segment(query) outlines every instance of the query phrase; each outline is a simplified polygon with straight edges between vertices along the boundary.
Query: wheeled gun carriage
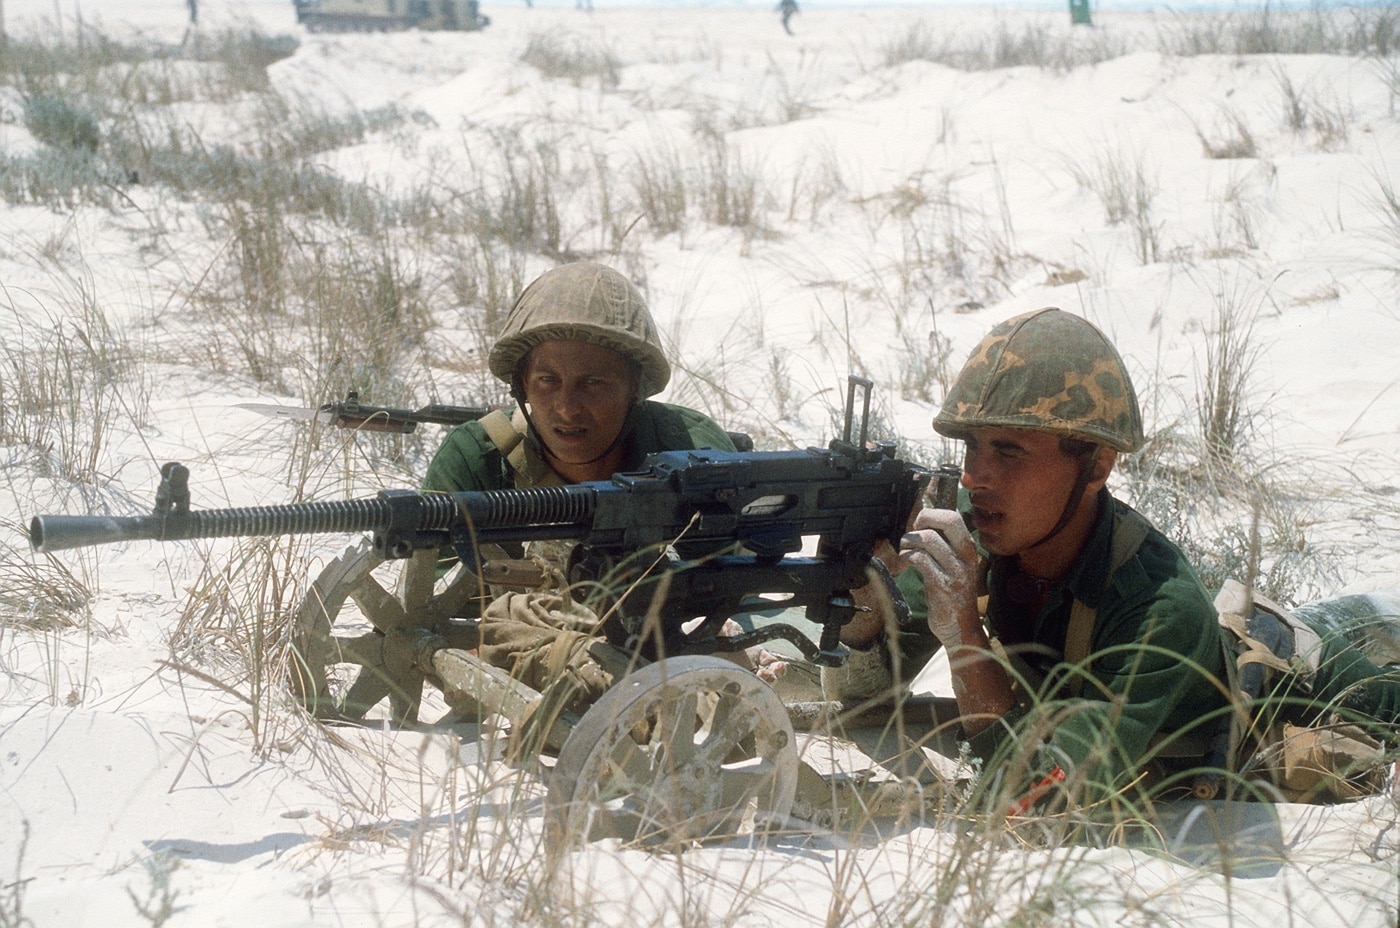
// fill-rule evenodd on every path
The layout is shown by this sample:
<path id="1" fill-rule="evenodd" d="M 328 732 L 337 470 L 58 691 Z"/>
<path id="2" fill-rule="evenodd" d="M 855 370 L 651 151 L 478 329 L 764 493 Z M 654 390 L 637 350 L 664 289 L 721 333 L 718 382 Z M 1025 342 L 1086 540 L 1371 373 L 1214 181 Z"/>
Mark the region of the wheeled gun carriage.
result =
<path id="1" fill-rule="evenodd" d="M 360 723 L 386 699 L 393 723 L 418 724 L 426 682 L 435 687 L 455 718 L 505 717 L 517 746 L 554 762 L 548 772 L 548 821 L 567 835 L 683 838 L 733 832 L 740 820 L 787 817 L 793 805 L 800 765 L 794 719 L 803 724 L 820 712 L 811 704 L 787 705 L 754 672 L 723 656 L 782 639 L 811 665 L 839 665 L 845 656 L 838 633 L 857 608 L 850 592 L 870 582 L 873 546 L 883 538 L 896 544 L 932 475 L 898 458 L 893 442 L 867 443 L 871 382 L 853 378 L 848 386 L 844 435 L 824 449 L 764 452 L 684 451 L 651 455 L 641 470 L 604 481 L 546 488 L 448 493 L 387 490 L 369 499 L 202 511 L 191 510 L 185 467 L 165 464 L 154 513 L 145 517 L 36 516 L 29 529 L 32 548 L 44 552 L 111 542 L 316 533 L 373 533 L 322 570 L 294 617 L 291 686 L 308 710 L 323 720 Z M 610 645 L 589 651 L 617 682 L 579 718 L 548 705 L 548 698 L 478 658 L 478 617 L 488 596 L 517 584 L 521 560 L 501 557 L 501 546 L 535 540 L 574 540 L 567 570 L 570 587 L 603 591 L 592 605 Z M 725 620 L 753 614 L 770 616 L 735 635 Z M 865 391 L 858 429 L 854 426 L 857 389 Z M 783 619 L 801 609 L 802 627 Z"/>

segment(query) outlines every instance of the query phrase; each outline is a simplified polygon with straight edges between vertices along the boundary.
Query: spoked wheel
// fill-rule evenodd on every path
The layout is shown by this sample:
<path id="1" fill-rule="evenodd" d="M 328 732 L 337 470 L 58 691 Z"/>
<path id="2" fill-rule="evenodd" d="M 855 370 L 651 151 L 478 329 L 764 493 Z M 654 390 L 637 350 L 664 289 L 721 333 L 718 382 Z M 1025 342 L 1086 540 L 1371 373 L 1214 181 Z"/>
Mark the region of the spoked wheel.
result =
<path id="1" fill-rule="evenodd" d="M 546 824 L 560 841 L 611 837 L 650 844 L 726 837 L 751 832 L 766 819 L 784 819 L 792 808 L 797 781 L 798 755 L 794 732 L 785 708 L 774 692 L 753 674 L 723 659 L 705 655 L 665 659 L 622 677 L 583 715 L 562 747 L 548 783 Z"/>
<path id="2" fill-rule="evenodd" d="M 475 648 L 475 625 L 450 621 L 473 607 L 478 587 L 474 576 L 457 565 L 441 579 L 437 578 L 437 551 L 421 551 L 411 559 L 386 561 L 366 539 L 352 546 L 325 567 L 298 608 L 293 621 L 290 685 L 307 709 L 318 718 L 359 723 L 376 706 L 387 698 L 392 722 L 409 725 L 417 723 L 425 674 L 417 665 L 416 645 L 426 631 L 452 647 Z"/>

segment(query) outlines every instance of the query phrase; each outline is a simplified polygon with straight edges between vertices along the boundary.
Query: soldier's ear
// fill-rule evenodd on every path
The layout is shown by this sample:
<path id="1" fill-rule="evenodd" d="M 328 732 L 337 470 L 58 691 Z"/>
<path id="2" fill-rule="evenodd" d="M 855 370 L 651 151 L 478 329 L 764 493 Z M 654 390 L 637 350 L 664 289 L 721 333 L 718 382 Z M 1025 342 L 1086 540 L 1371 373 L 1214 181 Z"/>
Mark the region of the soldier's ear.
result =
<path id="1" fill-rule="evenodd" d="M 1089 492 L 1095 492 L 1105 484 L 1115 465 L 1117 454 L 1116 450 L 1105 446 L 1099 446 L 1090 473 L 1090 480 L 1088 486 Z"/>

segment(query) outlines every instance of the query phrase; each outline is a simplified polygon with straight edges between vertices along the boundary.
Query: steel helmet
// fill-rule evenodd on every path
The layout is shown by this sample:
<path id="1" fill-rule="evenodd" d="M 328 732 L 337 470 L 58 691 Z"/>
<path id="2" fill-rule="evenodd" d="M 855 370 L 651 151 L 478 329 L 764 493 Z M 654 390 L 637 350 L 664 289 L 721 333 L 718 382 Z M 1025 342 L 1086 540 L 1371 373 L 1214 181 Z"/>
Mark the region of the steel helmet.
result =
<path id="1" fill-rule="evenodd" d="M 1108 446 L 1122 452 L 1137 451 L 1144 443 L 1141 415 L 1132 384 L 1118 352 L 1097 328 L 1082 318 L 1052 307 L 1012 318 L 994 327 L 977 347 L 952 386 L 932 425 L 938 433 L 962 440 L 973 427 L 1026 428 L 1057 432 Z"/>
<path id="2" fill-rule="evenodd" d="M 640 398 L 652 396 L 666 387 L 672 370 L 660 346 L 658 333 L 643 296 L 631 282 L 619 272 L 601 264 L 582 262 L 560 266 L 544 273 L 523 290 L 508 314 L 502 332 L 489 355 L 489 367 L 494 376 L 514 387 L 521 363 L 535 345 L 551 340 L 578 340 L 614 349 L 640 367 Z"/>

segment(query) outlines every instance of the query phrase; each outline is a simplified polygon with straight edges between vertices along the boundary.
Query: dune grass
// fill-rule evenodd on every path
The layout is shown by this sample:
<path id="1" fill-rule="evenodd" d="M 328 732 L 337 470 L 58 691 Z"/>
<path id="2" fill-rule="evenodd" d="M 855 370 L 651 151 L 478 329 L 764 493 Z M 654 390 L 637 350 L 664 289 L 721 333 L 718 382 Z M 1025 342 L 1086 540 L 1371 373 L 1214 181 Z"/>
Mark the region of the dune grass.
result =
<path id="1" fill-rule="evenodd" d="M 147 213 L 154 246 L 171 249 L 180 224 L 195 224 L 209 244 L 136 323 L 114 323 L 86 278 L 35 249 L 32 262 L 50 267 L 53 295 L 36 306 L 11 294 L 0 366 L 0 444 L 17 464 L 76 490 L 88 508 L 130 508 L 113 435 L 146 429 L 159 376 L 178 366 L 232 388 L 323 402 L 353 388 L 378 404 L 505 401 L 482 361 L 515 294 L 541 268 L 562 259 L 595 258 L 647 270 L 639 238 L 686 243 L 733 234 L 737 254 L 751 256 L 799 228 L 840 220 L 874 243 L 866 267 L 839 271 L 805 256 L 782 256 L 819 307 L 819 356 L 877 379 L 880 392 L 931 408 L 944 394 L 959 357 L 947 332 L 955 314 L 1015 295 L 1028 279 L 1076 282 L 1085 278 L 1022 251 L 1000 172 L 988 198 L 967 193 L 956 174 L 930 170 L 862 200 L 835 154 L 818 152 L 783 186 L 737 135 L 769 117 L 717 113 L 693 100 L 688 130 L 619 152 L 546 126 L 463 127 L 470 168 L 444 182 L 391 194 L 325 169 L 320 155 L 429 128 L 425 119 L 393 107 L 336 117 L 288 102 L 268 87 L 265 65 L 292 50 L 284 38 L 233 32 L 186 51 L 128 46 L 91 34 L 82 42 L 11 42 L 0 58 L 0 81 L 22 93 L 33 151 L 0 157 L 0 195 L 14 208 Z M 309 721 L 286 691 L 288 624 L 322 550 L 291 540 L 204 548 L 189 562 L 166 670 L 191 687 L 210 685 L 233 698 L 254 752 L 304 766 L 340 803 L 302 863 L 389 848 L 403 859 L 408 881 L 464 924 L 499 916 L 526 925 L 584 924 L 599 905 L 627 916 L 628 896 L 597 896 L 608 853 L 626 853 L 636 911 L 662 910 L 668 923 L 708 927 L 783 914 L 769 892 L 777 862 L 721 867 L 723 847 L 549 854 L 539 824 L 540 781 L 504 763 L 463 761 L 447 734 L 423 735 L 411 757 L 379 732 L 347 731 Z M 1262 349 L 1252 330 L 1256 301 L 1217 294 L 1200 366 L 1180 415 L 1159 419 L 1147 451 L 1122 463 L 1122 489 L 1193 556 L 1208 585 L 1241 576 L 1278 601 L 1305 599 L 1335 585 L 1343 556 L 1313 543 L 1305 472 L 1259 448 L 1257 424 L 1264 411 L 1250 375 Z M 1093 852 L 1149 816 L 1140 801 L 1125 799 L 1096 822 L 1069 813 L 1017 821 L 972 814 L 1010 801 L 992 783 L 950 783 L 933 808 L 912 804 L 895 827 L 860 815 L 826 836 L 828 924 L 1049 925 L 1104 890 L 1084 877 Z M 1345 54 L 1394 61 L 1396 20 L 1392 6 L 1341 11 L 1173 17 L 1146 41 L 1035 24 L 953 39 L 920 22 L 879 51 L 880 68 L 924 60 L 968 71 L 1029 66 L 1063 73 L 1143 49 L 1174 55 Z M 730 354 L 680 358 L 673 397 L 715 410 L 772 449 L 840 417 L 826 370 L 814 371 L 765 326 L 759 297 Z M 261 437 L 262 467 L 285 485 L 288 500 L 358 494 L 367 482 L 411 487 L 426 468 L 437 435 L 392 438 L 307 432 Z M 1143 268 L 1168 261 L 1160 181 L 1145 155 L 1108 146 L 1065 167 Z M 83 626 L 96 593 L 91 577 L 7 546 L 0 547 L 0 657 L 17 635 L 58 634 Z M 545 77 L 597 94 L 617 93 L 629 59 L 620 51 L 567 34 L 537 34 L 519 59 Z M 1319 151 L 1343 149 L 1352 137 L 1347 110 L 1300 89 L 1279 71 L 1280 122 Z M 1208 160 L 1256 159 L 1260 143 L 1238 109 L 1194 130 Z M 915 824 L 934 832 L 927 847 L 895 842 L 882 853 L 916 855 L 920 881 L 894 885 L 872 849 L 876 825 L 905 840 Z M 818 111 L 816 91 L 774 63 L 773 120 L 803 120 Z M 1257 248 L 1262 211 L 1247 212 L 1238 189 L 1209 254 Z M 1388 269 L 1400 273 L 1400 208 L 1391 182 L 1377 177 L 1373 202 Z M 248 133 L 191 130 L 169 107 L 193 101 L 250 115 Z M 154 857 L 135 908 L 154 924 L 178 907 L 168 867 Z M 895 363 L 885 371 L 861 346 L 870 318 L 890 319 Z M 0 924 L 23 924 L 23 879 L 0 885 Z M 1121 924 L 1154 924 L 1156 900 L 1127 897 Z M 663 900 L 645 896 L 648 872 L 682 888 Z M 918 440 L 907 453 L 930 464 L 950 451 Z M 909 440 L 877 409 L 875 435 Z M 159 345 L 141 328 L 160 326 Z"/>

